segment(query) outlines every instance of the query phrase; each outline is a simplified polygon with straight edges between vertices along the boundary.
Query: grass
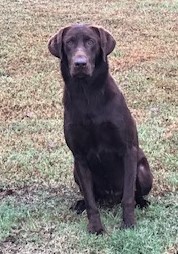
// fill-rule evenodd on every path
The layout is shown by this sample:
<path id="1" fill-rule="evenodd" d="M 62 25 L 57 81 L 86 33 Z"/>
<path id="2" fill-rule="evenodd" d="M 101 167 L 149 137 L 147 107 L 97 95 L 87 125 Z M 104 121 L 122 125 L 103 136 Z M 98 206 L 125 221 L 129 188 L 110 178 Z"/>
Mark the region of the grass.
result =
<path id="1" fill-rule="evenodd" d="M 0 153 L 0 253 L 6 254 L 53 253 L 127 254 L 131 253 L 140 254 L 175 254 L 178 250 L 178 227 L 177 223 L 178 209 L 178 162 L 177 158 L 178 136 L 178 45 L 177 41 L 178 33 L 176 24 L 178 11 L 178 0 L 155 1 L 151 0 L 137 1 L 130 0 L 122 1 L 76 1 L 66 0 L 62 1 L 52 0 L 35 1 L 7 0 L 6 3 L 0 2 L 1 43 L 0 48 L 0 81 L 1 85 L 0 102 L 0 134 L 1 138 Z M 101 208 L 101 216 L 108 233 L 101 237 L 90 235 L 86 232 L 86 213 L 78 216 L 68 209 L 80 195 L 74 183 L 72 173 L 73 162 L 71 154 L 66 146 L 63 135 L 63 107 L 62 103 L 63 83 L 59 73 L 57 61 L 48 53 L 47 44 L 49 37 L 61 27 L 75 22 L 86 22 L 98 24 L 103 26 L 112 32 L 117 42 L 117 47 L 109 58 L 111 72 L 125 95 L 129 106 L 136 120 L 139 132 L 140 143 L 149 158 L 154 177 L 154 185 L 150 198 L 152 205 L 145 211 L 136 210 L 137 218 L 137 227 L 133 230 L 120 231 L 119 226 L 121 214 L 120 205 L 110 210 Z"/>

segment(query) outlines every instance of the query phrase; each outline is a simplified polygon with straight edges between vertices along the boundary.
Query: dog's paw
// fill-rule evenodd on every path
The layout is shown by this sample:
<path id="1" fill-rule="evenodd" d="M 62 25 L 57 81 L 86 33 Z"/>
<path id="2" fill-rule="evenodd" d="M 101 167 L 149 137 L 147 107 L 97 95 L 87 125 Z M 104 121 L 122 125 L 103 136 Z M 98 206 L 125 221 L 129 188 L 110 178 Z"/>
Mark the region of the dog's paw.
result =
<path id="1" fill-rule="evenodd" d="M 121 229 L 133 229 L 135 226 L 136 225 L 135 222 L 131 221 L 127 221 L 127 222 L 122 221 L 120 228 Z"/>
<path id="2" fill-rule="evenodd" d="M 131 229 L 135 227 L 135 224 L 133 223 L 128 223 L 122 222 L 120 228 L 121 229 L 129 229 L 130 228 Z"/>
<path id="3" fill-rule="evenodd" d="M 76 211 L 77 214 L 81 214 L 86 208 L 84 199 L 80 200 L 78 200 L 75 204 L 70 207 L 71 210 Z"/>
<path id="4" fill-rule="evenodd" d="M 137 202 L 136 205 L 139 209 L 143 209 L 148 207 L 150 204 L 151 203 L 147 200 L 143 198 Z"/>
<path id="5" fill-rule="evenodd" d="M 105 231 L 105 230 L 101 223 L 89 223 L 87 229 L 88 227 L 88 232 L 94 234 L 98 235 L 102 235 Z"/>

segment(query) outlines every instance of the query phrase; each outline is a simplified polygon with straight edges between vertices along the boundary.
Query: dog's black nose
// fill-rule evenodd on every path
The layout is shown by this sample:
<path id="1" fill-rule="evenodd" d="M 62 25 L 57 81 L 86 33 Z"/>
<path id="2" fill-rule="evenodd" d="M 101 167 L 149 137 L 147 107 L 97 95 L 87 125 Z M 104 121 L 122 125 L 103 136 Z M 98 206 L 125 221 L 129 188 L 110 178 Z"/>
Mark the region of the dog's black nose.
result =
<path id="1" fill-rule="evenodd" d="M 87 58 L 84 56 L 78 56 L 74 59 L 74 63 L 75 67 L 85 67 L 87 63 Z"/>

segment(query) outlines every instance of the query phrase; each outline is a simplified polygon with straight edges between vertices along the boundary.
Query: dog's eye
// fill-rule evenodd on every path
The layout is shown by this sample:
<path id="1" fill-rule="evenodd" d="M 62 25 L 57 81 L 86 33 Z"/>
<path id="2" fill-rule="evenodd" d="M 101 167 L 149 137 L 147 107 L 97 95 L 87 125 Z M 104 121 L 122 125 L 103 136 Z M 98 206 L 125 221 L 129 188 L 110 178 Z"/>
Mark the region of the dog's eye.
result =
<path id="1" fill-rule="evenodd" d="M 74 41 L 73 40 L 69 40 L 66 42 L 68 46 L 72 46 L 74 43 Z"/>
<path id="2" fill-rule="evenodd" d="M 88 40 L 87 41 L 87 45 L 92 46 L 95 44 L 94 40 L 90 39 Z"/>

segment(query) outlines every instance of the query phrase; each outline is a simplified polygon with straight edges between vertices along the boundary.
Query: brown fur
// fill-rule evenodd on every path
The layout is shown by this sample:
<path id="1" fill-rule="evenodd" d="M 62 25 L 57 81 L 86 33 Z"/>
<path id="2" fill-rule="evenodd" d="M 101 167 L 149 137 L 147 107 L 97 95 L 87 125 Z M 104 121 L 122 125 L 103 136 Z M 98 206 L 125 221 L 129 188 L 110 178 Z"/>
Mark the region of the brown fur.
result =
<path id="1" fill-rule="evenodd" d="M 89 232 L 99 234 L 104 231 L 97 206 L 97 201 L 118 203 L 121 202 L 123 211 L 122 220 L 122 228 L 133 227 L 135 223 L 134 209 L 136 204 L 142 208 L 147 206 L 148 202 L 142 197 L 148 194 L 152 186 L 152 175 L 146 158 L 138 143 L 137 131 L 135 123 L 126 104 L 124 97 L 109 73 L 108 66 L 107 55 L 111 53 L 115 46 L 115 41 L 111 34 L 102 28 L 88 25 L 74 25 L 62 29 L 50 39 L 48 47 L 51 53 L 60 59 L 61 63 L 61 70 L 65 85 L 64 92 L 64 130 L 66 142 L 74 157 L 74 177 L 85 199 L 78 201 L 74 208 L 79 213 L 86 209 L 89 222 L 88 227 Z"/>

